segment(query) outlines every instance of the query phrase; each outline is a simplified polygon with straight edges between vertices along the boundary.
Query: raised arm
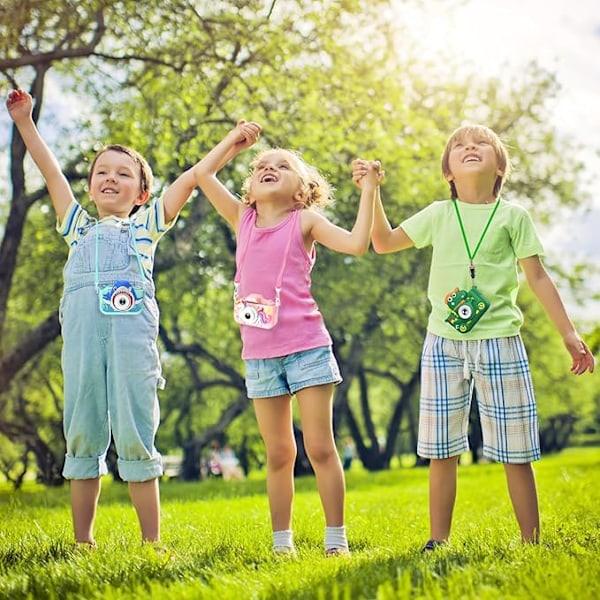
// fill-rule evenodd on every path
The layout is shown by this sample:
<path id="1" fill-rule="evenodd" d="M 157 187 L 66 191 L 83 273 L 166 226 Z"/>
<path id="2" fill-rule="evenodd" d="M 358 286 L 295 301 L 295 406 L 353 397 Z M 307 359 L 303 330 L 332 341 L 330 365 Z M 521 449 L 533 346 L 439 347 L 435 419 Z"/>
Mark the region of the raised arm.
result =
<path id="1" fill-rule="evenodd" d="M 241 120 L 232 131 L 203 158 L 179 177 L 169 186 L 164 196 L 165 218 L 168 222 L 177 215 L 196 187 L 200 187 L 211 203 L 216 209 L 231 225 L 235 230 L 241 211 L 245 208 L 234 195 L 217 179 L 216 174 L 230 161 L 243 150 L 252 146 L 258 140 L 262 127 L 256 123 Z"/>
<path id="2" fill-rule="evenodd" d="M 372 241 L 375 252 L 382 254 L 394 252 L 406 249 L 412 247 L 414 244 L 412 240 L 400 226 L 392 228 L 386 216 L 380 194 L 377 194 L 375 205 L 374 223 L 372 234 Z"/>
<path id="3" fill-rule="evenodd" d="M 56 159 L 42 138 L 32 118 L 33 101 L 31 95 L 24 90 L 18 89 L 10 92 L 7 98 L 6 105 L 10 116 L 14 122 L 29 153 L 44 178 L 58 219 L 62 220 L 69 205 L 74 198 L 71 188 Z"/>
<path id="4" fill-rule="evenodd" d="M 568 315 L 564 305 L 556 287 L 538 256 L 532 256 L 519 261 L 530 287 L 540 302 L 561 336 L 566 347 L 572 358 L 571 371 L 575 374 L 581 374 L 587 371 L 593 372 L 595 364 L 594 358 L 591 352 L 576 330 Z"/>
<path id="5" fill-rule="evenodd" d="M 371 237 L 374 250 L 380 254 L 389 253 L 406 249 L 414 246 L 413 242 L 401 227 L 392 228 L 386 216 L 382 202 L 379 187 L 376 192 L 374 211 L 374 218 Z M 353 180 L 359 182 L 367 172 L 369 162 L 360 160 L 353 162 Z"/>
<path id="6" fill-rule="evenodd" d="M 200 187 L 208 199 L 218 212 L 236 230 L 240 214 L 246 207 L 217 179 L 216 174 L 241 151 L 254 145 L 258 139 L 262 128 L 258 123 L 241 121 L 210 152 L 191 168 L 182 174 L 167 190 L 164 197 L 165 209 L 165 217 L 168 221 L 176 216 L 196 186 Z"/>
<path id="7" fill-rule="evenodd" d="M 349 231 L 332 223 L 322 215 L 312 211 L 302 211 L 302 217 L 305 236 L 333 250 L 347 254 L 358 255 L 364 254 L 368 251 L 373 220 L 373 215 L 376 192 L 379 186 L 380 174 L 379 167 L 370 163 L 365 174 L 360 180 L 355 182 L 361 189 L 361 193 L 357 215 L 353 228 Z"/>

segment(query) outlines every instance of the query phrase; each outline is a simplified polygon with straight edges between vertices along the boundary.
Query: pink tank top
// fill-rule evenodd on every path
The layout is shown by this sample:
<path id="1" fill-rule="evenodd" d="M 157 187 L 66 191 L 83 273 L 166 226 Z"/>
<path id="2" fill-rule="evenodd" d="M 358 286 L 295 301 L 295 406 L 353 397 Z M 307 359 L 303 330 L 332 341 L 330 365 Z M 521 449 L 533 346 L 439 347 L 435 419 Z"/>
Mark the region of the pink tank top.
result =
<path id="1" fill-rule="evenodd" d="M 253 293 L 260 294 L 267 298 L 274 299 L 276 281 L 282 265 L 288 240 L 292 236 L 282 280 L 278 321 L 272 329 L 264 329 L 240 324 L 243 359 L 260 359 L 280 357 L 301 351 L 331 345 L 332 341 L 317 305 L 311 294 L 311 272 L 316 259 L 314 247 L 310 256 L 306 251 L 303 241 L 299 211 L 294 211 L 279 224 L 269 228 L 256 228 L 256 211 L 250 208 L 243 215 L 238 229 L 236 259 L 239 272 L 239 282 L 238 295 L 242 297 Z M 243 248 L 247 248 L 243 262 L 243 269 L 239 269 Z"/>

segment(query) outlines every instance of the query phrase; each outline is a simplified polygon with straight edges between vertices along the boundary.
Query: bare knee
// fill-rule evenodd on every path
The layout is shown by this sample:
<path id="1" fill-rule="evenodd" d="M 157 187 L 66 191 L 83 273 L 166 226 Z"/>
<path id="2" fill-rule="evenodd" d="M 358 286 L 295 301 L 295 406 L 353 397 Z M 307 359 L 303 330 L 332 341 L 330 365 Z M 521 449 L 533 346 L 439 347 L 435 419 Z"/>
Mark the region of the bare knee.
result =
<path id="1" fill-rule="evenodd" d="M 309 440 L 305 439 L 305 447 L 308 458 L 313 466 L 327 463 L 332 460 L 339 460 L 337 452 L 334 444 L 321 440 Z"/>
<path id="2" fill-rule="evenodd" d="M 295 462 L 297 451 L 295 445 L 291 444 L 277 444 L 267 448 L 267 462 L 270 469 L 275 470 L 290 468 Z"/>

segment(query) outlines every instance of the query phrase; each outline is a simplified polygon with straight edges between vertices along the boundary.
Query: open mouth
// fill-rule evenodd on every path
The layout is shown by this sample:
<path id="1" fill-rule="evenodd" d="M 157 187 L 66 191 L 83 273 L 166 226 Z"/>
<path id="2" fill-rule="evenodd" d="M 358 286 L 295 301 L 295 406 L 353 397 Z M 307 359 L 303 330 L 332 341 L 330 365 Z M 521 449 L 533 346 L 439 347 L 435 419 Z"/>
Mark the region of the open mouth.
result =
<path id="1" fill-rule="evenodd" d="M 463 163 L 477 162 L 481 162 L 481 159 L 476 155 L 468 155 L 464 158 Z"/>
<path id="2" fill-rule="evenodd" d="M 277 177 L 273 174 L 265 174 L 260 180 L 261 183 L 272 183 L 277 181 Z"/>

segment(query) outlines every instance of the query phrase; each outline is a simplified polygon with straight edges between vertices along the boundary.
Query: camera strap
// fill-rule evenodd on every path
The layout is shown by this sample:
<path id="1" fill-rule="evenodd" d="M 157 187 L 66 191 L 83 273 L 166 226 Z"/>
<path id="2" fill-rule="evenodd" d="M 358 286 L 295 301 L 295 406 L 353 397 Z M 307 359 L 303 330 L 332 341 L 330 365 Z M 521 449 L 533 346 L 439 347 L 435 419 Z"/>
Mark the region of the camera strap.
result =
<path id="1" fill-rule="evenodd" d="M 99 238 L 98 231 L 99 223 L 97 222 L 95 226 L 95 286 L 98 291 L 99 289 L 99 258 Z M 130 221 L 128 224 L 130 233 L 133 245 L 141 275 L 143 280 L 146 280 L 146 278 L 144 270 L 138 250 L 132 224 Z"/>
<path id="2" fill-rule="evenodd" d="M 295 227 L 298 218 L 299 210 L 294 210 L 292 216 L 292 233 L 289 235 L 283 257 L 282 265 L 278 274 L 275 286 L 275 305 L 280 306 L 280 295 L 283 276 Z M 240 255 L 239 265 L 234 276 L 234 299 L 238 298 L 238 291 L 240 280 L 240 273 L 243 268 L 244 263 L 249 244 L 250 244 L 256 221 L 256 216 L 255 216 L 247 238 L 246 243 Z"/>
<path id="3" fill-rule="evenodd" d="M 453 202 L 460 228 L 467 254 L 470 261 L 469 266 L 469 270 L 472 281 L 475 279 L 475 266 L 473 261 L 489 228 L 491 222 L 500 204 L 500 198 L 498 198 L 478 241 L 473 252 L 471 252 L 464 226 L 460 213 L 457 199 L 453 199 Z"/>

